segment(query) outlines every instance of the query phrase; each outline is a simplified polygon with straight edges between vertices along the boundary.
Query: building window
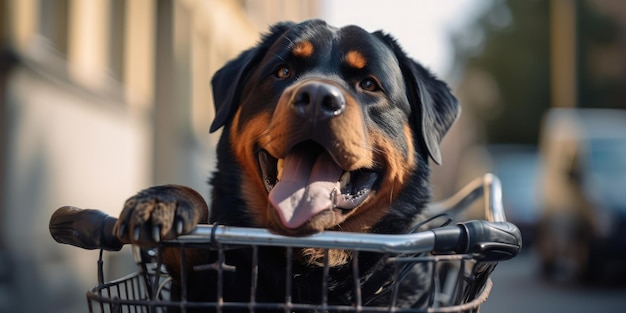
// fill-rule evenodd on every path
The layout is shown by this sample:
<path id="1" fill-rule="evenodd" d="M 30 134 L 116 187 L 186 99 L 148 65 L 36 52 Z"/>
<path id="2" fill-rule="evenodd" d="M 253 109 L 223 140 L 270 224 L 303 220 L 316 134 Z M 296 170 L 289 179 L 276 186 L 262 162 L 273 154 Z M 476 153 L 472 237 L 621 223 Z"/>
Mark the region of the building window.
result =
<path id="1" fill-rule="evenodd" d="M 39 32 L 43 37 L 47 39 L 50 46 L 58 51 L 61 55 L 66 56 L 68 51 L 68 38 L 69 20 L 68 16 L 69 8 L 69 0 L 39 0 Z"/>
<path id="2" fill-rule="evenodd" d="M 124 74 L 125 56 L 124 49 L 126 22 L 126 4 L 125 0 L 113 0 L 110 2 L 109 19 L 109 50 L 109 66 L 112 76 L 119 81 L 124 81 Z"/>

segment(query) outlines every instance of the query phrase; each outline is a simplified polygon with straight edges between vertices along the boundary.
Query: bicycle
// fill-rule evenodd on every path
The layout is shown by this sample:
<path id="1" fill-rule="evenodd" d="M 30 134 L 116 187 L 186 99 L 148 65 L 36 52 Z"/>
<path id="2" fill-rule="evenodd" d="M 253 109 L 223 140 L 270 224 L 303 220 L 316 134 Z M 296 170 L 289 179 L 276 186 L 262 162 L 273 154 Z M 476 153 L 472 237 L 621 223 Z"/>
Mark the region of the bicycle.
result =
<path id="1" fill-rule="evenodd" d="M 201 310 L 222 312 L 332 312 L 478 312 L 481 304 L 487 300 L 493 284 L 489 277 L 498 263 L 515 257 L 522 248 L 520 231 L 515 225 L 507 222 L 502 205 L 500 180 L 490 173 L 474 180 L 447 200 L 432 204 L 428 208 L 431 218 L 415 226 L 415 231 L 408 234 L 394 235 L 338 232 L 325 232 L 305 237 L 287 237 L 273 234 L 264 229 L 235 227 L 220 225 L 200 225 L 192 233 L 162 243 L 156 248 L 147 250 L 134 247 L 133 252 L 138 271 L 112 281 L 103 281 L 103 250 L 118 250 L 122 248 L 111 233 L 113 219 L 99 211 L 64 207 L 57 210 L 50 219 L 50 230 L 53 238 L 58 242 L 88 249 L 100 249 L 98 264 L 98 283 L 87 292 L 88 312 L 157 312 Z M 324 262 L 321 283 L 322 302 L 316 303 L 296 303 L 289 287 L 293 278 L 291 261 L 287 262 L 285 272 L 284 301 L 276 302 L 256 301 L 257 281 L 260 269 L 257 260 L 260 247 L 285 247 L 287 260 L 291 260 L 294 249 L 309 247 L 323 248 L 327 257 L 329 249 L 347 249 L 352 251 L 351 266 L 353 273 L 353 295 L 351 303 L 335 303 L 328 301 L 328 263 Z M 165 247 L 190 248 L 213 249 L 219 254 L 218 262 L 204 265 L 205 269 L 217 272 L 217 301 L 199 302 L 186 301 L 187 290 L 183 287 L 180 300 L 170 300 L 171 279 L 163 268 L 161 251 Z M 250 295 L 246 301 L 226 301 L 220 293 L 225 272 L 235 270 L 224 262 L 224 252 L 230 249 L 252 249 Z M 387 261 L 394 279 L 375 293 L 378 299 L 362 298 L 359 272 L 358 253 L 382 253 L 390 255 Z M 401 282 L 411 268 L 420 265 L 429 276 L 429 288 L 425 292 L 427 302 L 425 307 L 404 307 L 396 301 Z M 477 220 L 450 225 L 454 216 L 459 214 L 480 197 L 484 198 L 486 220 Z M 423 230 L 428 225 L 440 219 L 446 220 L 441 225 Z M 189 269 L 181 262 L 182 280 Z"/>

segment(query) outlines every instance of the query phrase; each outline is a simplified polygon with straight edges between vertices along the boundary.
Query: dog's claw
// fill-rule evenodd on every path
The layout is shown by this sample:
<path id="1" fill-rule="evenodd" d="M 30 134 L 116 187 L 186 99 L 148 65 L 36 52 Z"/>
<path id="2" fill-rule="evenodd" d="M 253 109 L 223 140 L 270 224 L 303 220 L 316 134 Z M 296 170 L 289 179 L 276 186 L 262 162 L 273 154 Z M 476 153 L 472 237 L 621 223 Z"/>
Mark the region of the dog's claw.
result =
<path id="1" fill-rule="evenodd" d="M 159 226 L 154 226 L 152 230 L 152 236 L 154 241 L 156 242 L 160 242 L 160 237 L 161 227 Z"/>
<path id="2" fill-rule="evenodd" d="M 140 237 L 140 233 L 141 231 L 140 227 L 135 227 L 134 230 L 133 235 L 133 239 L 134 241 L 138 241 Z"/>
<path id="3" fill-rule="evenodd" d="M 121 238 L 125 236 L 127 230 L 127 226 L 126 223 L 121 223 L 119 227 L 118 233 L 118 237 Z"/>
<path id="4" fill-rule="evenodd" d="M 176 234 L 179 235 L 183 233 L 184 224 L 182 220 L 178 219 L 176 222 Z"/>

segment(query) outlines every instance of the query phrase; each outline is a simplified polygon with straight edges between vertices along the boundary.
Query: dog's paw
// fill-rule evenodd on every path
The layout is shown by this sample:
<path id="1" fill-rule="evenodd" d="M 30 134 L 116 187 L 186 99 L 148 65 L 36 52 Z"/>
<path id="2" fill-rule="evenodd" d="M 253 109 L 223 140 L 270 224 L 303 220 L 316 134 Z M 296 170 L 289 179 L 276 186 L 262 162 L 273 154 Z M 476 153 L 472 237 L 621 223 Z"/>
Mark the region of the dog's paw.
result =
<path id="1" fill-rule="evenodd" d="M 152 187 L 142 191 L 127 200 L 113 231 L 122 242 L 135 244 L 146 247 L 155 245 L 162 240 L 173 239 L 179 235 L 189 233 L 198 223 L 206 223 L 208 212 L 208 207 L 205 201 L 197 192 L 190 188 L 176 185 L 165 185 Z"/>

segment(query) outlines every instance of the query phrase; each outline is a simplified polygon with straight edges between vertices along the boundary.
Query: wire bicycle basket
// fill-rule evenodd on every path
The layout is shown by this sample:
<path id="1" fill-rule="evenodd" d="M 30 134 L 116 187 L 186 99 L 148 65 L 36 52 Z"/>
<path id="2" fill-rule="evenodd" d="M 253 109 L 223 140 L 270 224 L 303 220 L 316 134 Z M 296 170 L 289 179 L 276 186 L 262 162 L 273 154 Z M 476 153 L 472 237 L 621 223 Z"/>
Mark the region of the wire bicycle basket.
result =
<path id="1" fill-rule="evenodd" d="M 475 180 L 446 201 L 433 204 L 429 208 L 434 219 L 457 215 L 477 199 L 483 197 L 485 205 L 486 219 L 436 227 L 401 235 L 336 232 L 326 232 L 304 237 L 291 237 L 272 234 L 264 229 L 209 225 L 198 226 L 192 233 L 162 243 L 156 248 L 149 250 L 133 248 L 138 270 L 130 275 L 111 281 L 104 281 L 102 249 L 98 263 L 98 284 L 86 293 L 90 312 L 324 312 L 478 312 L 481 304 L 487 300 L 492 286 L 489 276 L 499 262 L 515 257 L 521 248 L 521 235 L 516 226 L 506 221 L 501 202 L 501 186 L 497 177 L 488 174 Z M 186 281 L 190 273 L 209 272 L 216 281 L 208 281 L 215 293 L 207 300 L 196 301 L 191 294 L 197 291 L 186 289 Z M 296 251 L 303 248 L 323 248 L 324 257 L 318 271 L 302 273 L 294 259 Z M 281 274 L 276 275 L 276 285 L 259 285 L 259 278 L 268 267 L 260 261 L 259 255 L 270 253 L 282 260 Z M 180 249 L 182 261 L 179 269 L 182 282 L 176 287 L 163 265 L 163 252 L 167 249 Z M 199 249 L 215 252 L 216 259 L 207 264 L 189 268 L 185 265 L 186 249 Z M 224 292 L 233 272 L 244 270 L 249 279 L 250 285 L 240 286 L 241 294 L 234 297 Z M 339 269 L 329 266 L 328 255 L 335 249 L 350 250 L 350 261 Z M 232 253 L 249 256 L 247 265 L 241 269 L 228 263 L 227 256 Z M 51 232 L 57 241 L 84 247 L 86 242 L 69 242 L 55 235 L 53 224 L 58 224 L 58 217 L 51 219 Z M 332 281 L 334 271 L 349 271 L 350 281 Z M 262 297 L 268 288 L 281 293 L 279 298 Z M 306 281 L 307 291 L 295 290 L 297 279 Z M 373 256 L 379 256 L 377 265 L 364 264 L 363 260 L 370 260 Z M 311 299 L 301 296 L 303 292 L 315 294 Z M 336 290 L 345 291 L 337 297 Z M 368 266 L 376 270 L 362 270 Z"/>

